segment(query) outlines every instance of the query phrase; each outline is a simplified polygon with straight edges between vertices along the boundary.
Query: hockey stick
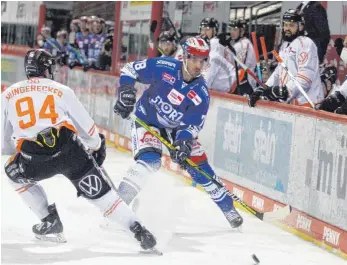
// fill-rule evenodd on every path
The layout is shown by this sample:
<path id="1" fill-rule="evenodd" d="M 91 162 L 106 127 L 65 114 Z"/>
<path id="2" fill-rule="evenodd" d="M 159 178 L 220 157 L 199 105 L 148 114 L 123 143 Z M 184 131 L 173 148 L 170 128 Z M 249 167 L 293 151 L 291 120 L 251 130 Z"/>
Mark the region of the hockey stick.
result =
<path id="1" fill-rule="evenodd" d="M 256 36 L 256 32 L 252 32 L 252 34 L 251 32 L 252 38 L 254 49 L 256 59 L 257 71 L 259 79 L 260 80 L 262 81 L 262 77 L 260 63 L 259 51 L 258 48 Z"/>
<path id="2" fill-rule="evenodd" d="M 290 78 L 295 84 L 301 93 L 309 103 L 312 107 L 314 110 L 315 108 L 315 106 L 311 100 L 308 96 L 304 89 L 303 89 L 301 85 L 296 79 L 292 73 L 291 73 L 286 65 L 283 60 L 275 50 L 273 50 L 272 53 L 275 57 L 276 59 L 282 67 L 286 72 Z M 291 96 L 287 101 L 288 105 L 293 99 L 293 96 Z"/>
<path id="3" fill-rule="evenodd" d="M 157 40 L 155 40 L 155 34 L 154 36 L 157 26 L 158 23 L 157 20 L 153 20 L 151 23 L 150 28 L 150 39 L 153 44 L 154 48 L 155 48 L 163 55 L 164 53 L 161 48 L 160 48 Z"/>
<path id="4" fill-rule="evenodd" d="M 278 210 L 272 211 L 273 212 L 262 213 L 249 206 L 238 197 L 234 194 L 227 190 L 228 195 L 235 201 L 241 205 L 249 212 L 255 216 L 259 219 L 263 221 L 268 221 L 276 219 L 276 220 L 283 219 L 289 215 L 291 211 L 291 207 L 289 205 Z M 148 125 L 143 121 L 135 116 L 136 115 L 131 115 L 131 118 L 154 136 L 159 140 L 170 150 L 175 150 L 174 146 L 161 136 L 155 131 L 151 129 L 149 125 Z M 186 161 L 190 166 L 210 180 L 220 188 L 226 188 L 214 178 L 208 174 L 203 170 L 195 163 L 191 159 L 187 158 Z"/>
<path id="5" fill-rule="evenodd" d="M 268 55 L 267 48 L 266 46 L 265 39 L 262 35 L 262 37 L 260 37 L 260 39 L 262 50 L 263 55 L 265 63 L 266 69 L 269 75 L 270 71 L 269 73 L 270 68 L 269 70 Z"/>
<path id="6" fill-rule="evenodd" d="M 228 52 L 232 55 L 234 59 L 237 63 L 238 64 L 253 78 L 254 78 L 257 83 L 264 88 L 268 88 L 268 86 L 260 80 L 252 70 L 247 66 L 243 63 L 242 62 L 239 58 L 237 58 L 236 54 L 229 49 L 228 48 Z"/>

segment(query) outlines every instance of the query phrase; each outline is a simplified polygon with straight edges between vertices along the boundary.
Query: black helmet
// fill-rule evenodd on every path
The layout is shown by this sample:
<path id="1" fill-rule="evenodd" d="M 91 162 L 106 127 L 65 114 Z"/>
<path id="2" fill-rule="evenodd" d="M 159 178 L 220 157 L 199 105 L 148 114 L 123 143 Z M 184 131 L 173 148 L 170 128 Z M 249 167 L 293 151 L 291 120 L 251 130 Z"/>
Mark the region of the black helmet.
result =
<path id="1" fill-rule="evenodd" d="M 206 17 L 208 18 L 204 18 L 200 23 L 199 28 L 199 33 L 203 27 L 207 27 L 215 29 L 215 34 L 217 34 L 219 29 L 219 25 L 218 21 L 214 18 L 212 18 Z"/>
<path id="2" fill-rule="evenodd" d="M 337 68 L 334 66 L 329 66 L 324 69 L 324 71 L 320 74 L 321 80 L 321 81 L 325 83 L 328 79 L 334 85 L 337 79 Z"/>
<path id="3" fill-rule="evenodd" d="M 176 42 L 175 34 L 171 34 L 170 31 L 165 31 L 161 32 L 158 38 L 159 43 L 161 41 L 175 42 L 174 43 Z"/>
<path id="4" fill-rule="evenodd" d="M 242 29 L 240 28 L 246 29 L 247 23 L 245 20 L 241 20 L 237 19 L 238 20 L 230 20 L 228 26 L 230 28 L 238 28 Z"/>
<path id="5" fill-rule="evenodd" d="M 299 12 L 298 10 L 290 9 L 284 13 L 282 18 L 284 22 L 285 21 L 292 22 L 297 22 L 304 23 L 304 21 L 303 17 Z"/>
<path id="6" fill-rule="evenodd" d="M 49 78 L 53 79 L 53 75 L 52 66 L 53 65 L 55 64 L 55 60 L 50 53 L 43 49 L 37 49 L 33 50 L 29 50 L 25 56 L 24 65 L 27 78 L 34 77 L 40 77 L 45 76 L 45 71 L 48 70 L 49 72 Z"/>

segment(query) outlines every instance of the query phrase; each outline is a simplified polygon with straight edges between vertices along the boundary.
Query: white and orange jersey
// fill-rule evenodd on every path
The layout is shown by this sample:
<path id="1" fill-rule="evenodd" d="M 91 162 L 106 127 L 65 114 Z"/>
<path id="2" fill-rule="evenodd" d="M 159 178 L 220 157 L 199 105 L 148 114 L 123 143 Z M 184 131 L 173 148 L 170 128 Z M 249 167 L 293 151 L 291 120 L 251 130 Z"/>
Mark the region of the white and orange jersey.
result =
<path id="1" fill-rule="evenodd" d="M 2 132 L 2 147 L 9 148 L 7 140 L 11 138 L 18 151 L 22 139 L 34 140 L 39 132 L 49 127 L 56 127 L 65 126 L 75 131 L 81 137 L 87 148 L 95 150 L 99 148 L 101 143 L 95 123 L 75 95 L 75 93 L 68 87 L 46 78 L 32 78 L 32 79 L 21 81 L 7 88 L 2 94 L 2 110 L 1 114 Z"/>
<path id="2" fill-rule="evenodd" d="M 231 60 L 226 58 L 230 58 L 230 53 L 227 52 L 227 48 L 220 44 L 218 38 L 212 38 L 210 41 L 210 45 L 209 62 L 207 66 L 203 70 L 202 74 L 206 81 L 209 88 L 218 91 L 225 92 L 229 92 L 237 81 L 235 68 Z"/>
<path id="3" fill-rule="evenodd" d="M 290 43 L 284 42 L 281 47 L 279 54 L 290 71 L 295 77 L 307 94 L 313 103 L 317 103 L 324 99 L 324 93 L 320 78 L 319 67 L 319 62 L 317 48 L 313 41 L 309 38 L 304 36 L 300 36 Z M 302 95 L 292 80 L 288 76 L 285 70 L 279 65 L 278 65 L 275 70 L 266 83 L 269 86 L 282 86 L 286 85 L 289 91 L 290 95 L 296 95 L 294 103 L 300 105 L 308 104 L 307 100 Z"/>
<path id="4" fill-rule="evenodd" d="M 248 38 L 244 37 L 233 44 L 233 48 L 235 49 L 237 57 L 247 66 L 250 70 L 255 71 L 256 65 L 256 58 L 254 48 L 251 42 Z M 250 85 L 254 88 L 256 87 L 256 81 L 252 77 L 248 75 L 248 81 Z M 229 58 L 233 61 L 232 57 Z"/>

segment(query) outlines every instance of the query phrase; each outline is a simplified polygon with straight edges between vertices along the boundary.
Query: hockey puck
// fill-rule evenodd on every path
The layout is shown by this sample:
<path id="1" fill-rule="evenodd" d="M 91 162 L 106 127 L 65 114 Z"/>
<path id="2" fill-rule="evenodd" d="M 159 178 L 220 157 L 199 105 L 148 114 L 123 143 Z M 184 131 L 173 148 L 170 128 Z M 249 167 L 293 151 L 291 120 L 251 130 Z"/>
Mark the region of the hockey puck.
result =
<path id="1" fill-rule="evenodd" d="M 254 254 L 252 254 L 252 257 L 255 263 L 257 264 L 261 263 L 260 262 L 256 255 Z"/>

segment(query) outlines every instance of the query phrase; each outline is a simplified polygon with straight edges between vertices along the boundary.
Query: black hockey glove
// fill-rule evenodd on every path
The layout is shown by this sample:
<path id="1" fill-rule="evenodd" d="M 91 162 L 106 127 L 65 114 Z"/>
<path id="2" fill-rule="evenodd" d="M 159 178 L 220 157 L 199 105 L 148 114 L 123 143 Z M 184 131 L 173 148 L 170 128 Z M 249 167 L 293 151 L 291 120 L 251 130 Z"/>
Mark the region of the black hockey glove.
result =
<path id="1" fill-rule="evenodd" d="M 98 150 L 93 152 L 92 155 L 97 163 L 99 167 L 101 167 L 106 157 L 106 144 L 105 137 L 104 135 L 99 133 L 99 136 L 101 140 L 101 144 L 99 149 Z"/>
<path id="2" fill-rule="evenodd" d="M 342 106 L 337 108 L 335 112 L 335 113 L 340 114 L 347 115 L 347 102 L 345 102 Z"/>
<path id="3" fill-rule="evenodd" d="M 320 110 L 324 110 L 329 112 L 333 112 L 343 105 L 346 101 L 345 97 L 338 91 L 324 99 L 320 106 L 319 107 Z"/>
<path id="4" fill-rule="evenodd" d="M 268 100 L 273 101 L 280 101 L 278 102 L 286 101 L 288 97 L 288 91 L 286 86 L 282 87 L 278 86 L 274 86 L 272 87 L 265 87 L 267 88 L 260 87 L 256 88 L 252 95 L 250 96 L 249 101 L 249 106 L 251 107 L 255 107 L 257 101 L 262 97 Z"/>
<path id="5" fill-rule="evenodd" d="M 133 85 L 127 84 L 126 84 L 119 87 L 119 96 L 117 101 L 114 107 L 114 112 L 119 115 L 124 119 L 128 118 L 130 114 L 133 110 L 136 102 L 136 90 Z"/>
<path id="6" fill-rule="evenodd" d="M 230 34 L 226 33 L 220 33 L 217 37 L 219 40 L 219 42 L 222 46 L 227 47 L 233 52 L 234 52 L 235 55 L 236 53 L 234 49 L 231 44 L 231 38 Z"/>
<path id="7" fill-rule="evenodd" d="M 185 160 L 190 157 L 191 152 L 193 143 L 192 140 L 178 140 L 173 143 L 175 148 L 174 150 L 170 150 L 170 154 L 172 161 L 178 164 L 179 164 L 182 169 L 187 169 L 188 165 L 188 164 Z"/>

